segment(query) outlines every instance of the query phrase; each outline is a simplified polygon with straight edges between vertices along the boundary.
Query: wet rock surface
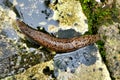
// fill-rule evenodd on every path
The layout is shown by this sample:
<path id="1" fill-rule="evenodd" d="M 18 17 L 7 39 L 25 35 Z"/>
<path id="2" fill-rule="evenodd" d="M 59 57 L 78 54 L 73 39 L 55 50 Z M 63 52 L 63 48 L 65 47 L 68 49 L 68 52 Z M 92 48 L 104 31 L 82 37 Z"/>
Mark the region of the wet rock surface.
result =
<path id="1" fill-rule="evenodd" d="M 95 45 L 89 45 L 91 46 L 87 46 L 85 47 L 80 49 L 73 52 L 68 53 L 58 54 L 54 57 L 54 61 L 55 67 L 56 69 L 60 69 L 62 71 L 67 71 L 68 67 L 70 71 L 74 73 L 77 68 L 82 64 L 86 65 L 87 66 L 93 65 L 96 61 L 97 60 L 99 59 L 96 57 L 97 51 L 97 47 L 96 49 Z"/>
<path id="2" fill-rule="evenodd" d="M 21 19 L 27 24 L 36 29 L 38 28 L 36 27 L 41 27 L 45 29 L 47 32 L 48 30 L 48 26 L 55 25 L 53 26 L 58 26 L 58 21 L 54 20 L 53 18 L 52 20 L 53 12 L 49 7 L 50 1 L 48 0 L 24 0 L 26 1 L 21 0 L 15 1 L 17 0 L 8 0 L 4 3 L 8 3 L 13 4 L 13 5 L 16 9 L 18 13 L 19 16 L 16 16 Z"/>
<path id="3" fill-rule="evenodd" d="M 59 74 L 57 78 L 57 80 L 62 80 L 60 79 L 67 80 L 79 80 L 83 79 L 88 80 L 111 80 L 110 75 L 109 77 L 109 72 L 107 70 L 105 65 L 104 64 L 103 62 L 102 64 L 101 58 L 99 54 L 100 53 L 97 53 L 97 57 L 98 59 L 97 60 L 93 65 L 87 66 L 83 64 L 82 64 L 78 67 L 74 73 L 71 73 L 71 72 L 68 68 L 66 72 L 59 70 Z"/>

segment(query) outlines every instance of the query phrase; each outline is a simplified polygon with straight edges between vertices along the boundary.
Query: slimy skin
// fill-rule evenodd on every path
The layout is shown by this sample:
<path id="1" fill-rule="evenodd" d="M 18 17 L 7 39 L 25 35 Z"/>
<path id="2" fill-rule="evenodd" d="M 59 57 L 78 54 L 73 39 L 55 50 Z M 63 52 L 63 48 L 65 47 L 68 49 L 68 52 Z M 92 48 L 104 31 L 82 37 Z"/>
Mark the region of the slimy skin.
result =
<path id="1" fill-rule="evenodd" d="M 72 38 L 68 39 L 57 38 L 50 35 L 36 30 L 31 28 L 23 22 L 19 20 L 15 21 L 17 22 L 19 28 L 22 32 L 24 34 L 28 37 L 30 38 L 39 44 L 47 48 L 57 52 L 68 52 L 76 50 L 82 47 L 84 47 L 91 44 L 96 42 L 96 41 L 100 40 L 100 38 L 98 34 L 94 35 L 88 35 L 77 37 Z"/>

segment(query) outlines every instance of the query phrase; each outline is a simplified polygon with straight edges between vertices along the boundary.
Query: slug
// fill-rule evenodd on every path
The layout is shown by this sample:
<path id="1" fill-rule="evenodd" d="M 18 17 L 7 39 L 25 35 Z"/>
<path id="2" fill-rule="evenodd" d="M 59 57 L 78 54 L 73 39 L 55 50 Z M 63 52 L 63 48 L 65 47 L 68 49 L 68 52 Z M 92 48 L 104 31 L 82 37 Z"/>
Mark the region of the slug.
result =
<path id="1" fill-rule="evenodd" d="M 77 37 L 75 37 L 68 39 L 57 38 L 50 35 L 37 30 L 31 28 L 26 24 L 23 22 L 19 20 L 15 21 L 17 22 L 18 26 L 22 33 L 26 35 L 26 36 L 30 38 L 39 44 L 51 50 L 58 52 L 68 52 L 76 50 L 82 47 L 84 47 L 91 44 L 96 42 L 96 41 L 100 40 L 99 34 L 93 35 L 88 35 Z"/>

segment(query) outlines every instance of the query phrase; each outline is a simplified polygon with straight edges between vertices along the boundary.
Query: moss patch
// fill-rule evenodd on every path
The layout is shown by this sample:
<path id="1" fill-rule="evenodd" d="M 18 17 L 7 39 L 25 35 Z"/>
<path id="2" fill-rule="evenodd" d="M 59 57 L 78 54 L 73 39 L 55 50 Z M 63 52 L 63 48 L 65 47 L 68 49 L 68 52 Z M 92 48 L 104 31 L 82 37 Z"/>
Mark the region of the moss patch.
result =
<path id="1" fill-rule="evenodd" d="M 108 6 L 106 0 L 103 0 L 100 4 L 98 3 L 94 0 L 78 0 L 80 1 L 84 12 L 88 19 L 89 32 L 88 30 L 87 34 L 96 34 L 99 28 L 99 26 L 103 25 L 104 23 L 104 25 L 111 24 L 114 22 L 119 22 L 120 20 L 119 15 L 120 15 L 119 11 L 116 7 L 115 2 L 116 4 L 115 0 L 110 4 Z M 99 41 L 97 42 L 98 46 L 98 47 L 100 51 L 102 57 L 105 62 L 106 60 L 106 54 L 104 46 L 104 42 L 103 41 Z M 105 39 L 104 35 L 103 38 L 104 39 Z M 105 7 L 102 6 L 105 5 Z"/>
<path id="2" fill-rule="evenodd" d="M 115 22 L 119 22 L 120 20 L 118 16 L 119 16 L 119 13 L 117 7 L 116 9 L 115 1 L 112 3 L 108 5 L 106 4 L 106 0 L 105 0 L 100 4 L 99 4 L 94 0 L 80 0 L 83 10 L 88 19 L 89 31 L 87 31 L 91 34 L 96 34 L 98 29 L 100 25 L 109 23 L 110 24 L 114 21 Z M 102 6 L 106 5 L 105 6 L 105 7 Z"/>

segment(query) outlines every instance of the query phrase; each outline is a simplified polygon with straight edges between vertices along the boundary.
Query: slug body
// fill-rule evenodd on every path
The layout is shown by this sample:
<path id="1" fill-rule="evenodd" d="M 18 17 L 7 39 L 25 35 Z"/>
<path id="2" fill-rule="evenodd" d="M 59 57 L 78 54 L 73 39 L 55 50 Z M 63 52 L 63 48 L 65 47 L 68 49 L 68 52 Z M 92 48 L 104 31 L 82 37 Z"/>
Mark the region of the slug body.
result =
<path id="1" fill-rule="evenodd" d="M 72 38 L 68 39 L 63 39 L 54 37 L 48 34 L 46 34 L 44 33 L 31 28 L 23 22 L 19 20 L 15 21 L 17 22 L 18 26 L 22 32 L 23 33 L 28 37 L 35 41 L 39 44 L 47 48 L 57 52 L 68 52 L 76 50 L 82 47 L 84 47 L 90 44 L 94 43 L 100 39 L 99 35 L 98 34 L 94 35 L 88 35 L 77 37 Z"/>

